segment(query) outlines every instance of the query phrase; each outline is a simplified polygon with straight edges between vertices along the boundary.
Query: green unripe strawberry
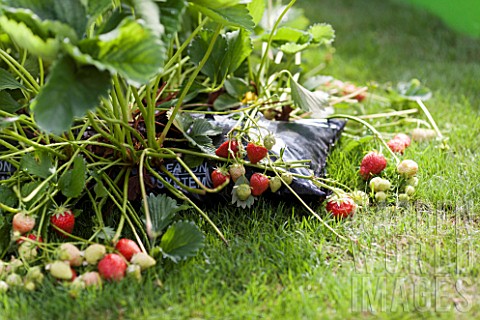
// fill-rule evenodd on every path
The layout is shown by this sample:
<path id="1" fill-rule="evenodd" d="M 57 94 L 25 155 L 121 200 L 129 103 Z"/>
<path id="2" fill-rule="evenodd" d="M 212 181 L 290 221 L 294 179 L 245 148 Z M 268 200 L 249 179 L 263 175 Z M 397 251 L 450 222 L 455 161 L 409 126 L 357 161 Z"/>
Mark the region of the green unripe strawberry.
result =
<path id="1" fill-rule="evenodd" d="M 282 185 L 282 181 L 280 177 L 275 176 L 271 178 L 270 178 L 269 182 L 269 186 L 272 193 L 274 193 L 280 189 Z"/>
<path id="2" fill-rule="evenodd" d="M 251 194 L 251 188 L 249 184 L 244 183 L 234 187 L 237 197 L 242 201 L 244 201 L 248 199 Z"/>
<path id="3" fill-rule="evenodd" d="M 401 201 L 405 202 L 410 200 L 410 198 L 407 194 L 403 193 L 399 194 L 398 195 L 398 200 Z"/>
<path id="4" fill-rule="evenodd" d="M 264 145 L 267 150 L 271 150 L 276 143 L 276 140 L 274 136 L 275 135 L 269 134 L 265 136 L 263 142 Z"/>
<path id="5" fill-rule="evenodd" d="M 281 175 L 282 180 L 288 185 L 290 185 L 293 181 L 293 175 L 289 172 L 282 172 Z"/>
<path id="6" fill-rule="evenodd" d="M 29 269 L 26 275 L 26 279 L 37 283 L 42 283 L 44 278 L 44 274 L 42 272 L 41 268 L 38 266 L 34 266 Z"/>
<path id="7" fill-rule="evenodd" d="M 86 248 L 84 255 L 85 260 L 91 265 L 95 265 L 104 257 L 106 253 L 106 249 L 104 245 L 98 244 L 93 244 Z"/>
<path id="8" fill-rule="evenodd" d="M 130 262 L 135 265 L 141 266 L 141 270 L 144 270 L 154 266 L 156 264 L 156 260 L 144 252 L 141 252 L 134 254 Z"/>
<path id="9" fill-rule="evenodd" d="M 73 272 L 70 266 L 67 262 L 61 261 L 55 261 L 49 265 L 49 271 L 51 275 L 55 278 L 63 280 L 71 280 L 73 276 Z"/>
<path id="10" fill-rule="evenodd" d="M 378 202 L 382 202 L 386 201 L 387 195 L 385 192 L 381 191 L 375 193 L 375 200 Z"/>
<path id="11" fill-rule="evenodd" d="M 36 288 L 36 286 L 34 282 L 30 281 L 26 281 L 24 284 L 24 288 L 28 291 L 34 291 Z"/>

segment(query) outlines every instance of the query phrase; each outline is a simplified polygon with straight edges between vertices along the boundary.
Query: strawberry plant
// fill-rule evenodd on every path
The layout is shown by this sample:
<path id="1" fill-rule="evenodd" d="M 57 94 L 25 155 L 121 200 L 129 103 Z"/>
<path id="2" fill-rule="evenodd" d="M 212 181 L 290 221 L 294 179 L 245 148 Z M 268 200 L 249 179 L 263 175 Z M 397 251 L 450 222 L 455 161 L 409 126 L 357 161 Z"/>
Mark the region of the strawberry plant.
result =
<path id="1" fill-rule="evenodd" d="M 385 202 L 395 188 L 398 199 L 409 200 L 415 193 L 417 166 L 412 160 L 400 160 L 411 141 L 405 134 L 398 134 L 386 143 L 385 137 L 393 134 L 378 131 L 370 120 L 404 116 L 414 112 L 407 109 L 376 115 L 365 113 L 364 103 L 371 100 L 390 101 L 389 107 L 416 102 L 429 121 L 409 119 L 418 126 L 411 140 L 423 141 L 442 136 L 422 100 L 428 97 L 428 90 L 416 82 L 385 90 L 385 97 L 372 94 L 366 88 L 312 73 L 302 58 L 303 52 L 331 52 L 335 32 L 329 24 L 289 24 L 287 16 L 295 10 L 293 0 L 286 5 L 264 6 L 264 1 L 143 0 L 117 1 L 104 0 L 24 1 L 1 0 L 0 8 L 0 164 L 9 166 L 0 182 L 0 259 L 10 253 L 19 257 L 9 263 L 10 269 L 33 265 L 46 267 L 53 278 L 69 281 L 76 288 L 131 276 L 139 280 L 143 271 L 167 259 L 176 263 L 196 255 L 204 245 L 204 234 L 193 222 L 184 220 L 182 210 L 196 210 L 226 244 L 225 236 L 194 199 L 203 199 L 216 192 L 231 198 L 233 204 L 247 209 L 267 193 L 287 195 L 297 200 L 328 229 L 344 240 L 299 194 L 299 185 L 321 200 L 331 193 L 324 210 L 339 218 L 353 217 L 357 198 L 361 205 L 368 205 L 370 198 Z M 309 126 L 340 132 L 348 119 L 351 149 L 374 140 L 382 150 L 369 152 L 361 162 L 359 172 L 365 187 L 363 192 L 322 176 L 325 163 L 312 158 L 324 158 L 336 138 L 321 145 L 312 147 L 307 158 L 295 158 L 306 146 L 282 138 L 279 127 L 289 134 L 297 130 L 297 138 L 312 139 L 316 136 Z M 13 271 L 7 277 L 13 285 L 20 282 Z M 349 106 L 344 114 L 334 113 L 337 106 Z M 39 284 L 29 280 L 29 287 Z"/>

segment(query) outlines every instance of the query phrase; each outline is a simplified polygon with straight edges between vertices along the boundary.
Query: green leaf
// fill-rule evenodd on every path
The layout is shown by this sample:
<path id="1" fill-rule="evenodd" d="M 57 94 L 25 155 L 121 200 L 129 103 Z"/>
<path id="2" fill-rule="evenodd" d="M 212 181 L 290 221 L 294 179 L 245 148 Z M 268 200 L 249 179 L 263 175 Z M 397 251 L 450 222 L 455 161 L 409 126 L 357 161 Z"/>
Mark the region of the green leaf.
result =
<path id="1" fill-rule="evenodd" d="M 10 223 L 5 223 L 5 219 L 2 224 L 0 226 L 0 260 L 4 257 L 8 250 L 10 246 L 11 236 L 12 232 L 11 231 L 12 227 Z"/>
<path id="2" fill-rule="evenodd" d="M 308 36 L 308 33 L 304 31 L 297 29 L 289 27 L 281 27 L 276 30 L 276 31 L 272 39 L 272 41 L 281 43 L 285 43 L 290 42 L 295 43 L 299 42 L 302 38 Z M 263 41 L 267 41 L 271 35 L 268 33 L 262 35 L 262 39 Z"/>
<path id="3" fill-rule="evenodd" d="M 265 0 L 252 0 L 251 2 L 247 4 L 247 7 L 254 23 L 256 25 L 260 22 L 262 18 L 266 8 L 266 4 Z"/>
<path id="4" fill-rule="evenodd" d="M 29 174 L 35 176 L 42 178 L 47 178 L 56 172 L 56 169 L 53 163 L 52 157 L 48 152 L 44 151 L 36 151 L 38 152 L 25 154 L 21 159 L 20 164 L 20 169 Z"/>
<path id="5" fill-rule="evenodd" d="M 200 249 L 204 247 L 205 237 L 194 223 L 185 221 L 178 221 L 168 228 L 166 232 L 162 237 L 160 245 L 164 256 L 176 263 L 189 257 L 195 256 Z"/>
<path id="6" fill-rule="evenodd" d="M 326 112 L 329 105 L 329 96 L 326 92 L 320 91 L 311 92 L 305 88 L 295 81 L 293 77 L 290 77 L 290 85 L 292 98 L 295 104 L 302 110 L 306 112 L 310 112 L 319 113 Z"/>
<path id="7" fill-rule="evenodd" d="M 245 30 L 241 29 L 231 32 L 227 32 L 225 35 L 227 42 L 227 57 L 224 61 L 225 70 L 226 69 L 228 74 L 235 72 L 244 60 L 252 53 L 253 47 L 249 32 Z"/>
<path id="8" fill-rule="evenodd" d="M 321 24 L 315 24 L 311 26 L 308 30 L 308 31 L 313 37 L 312 41 L 313 43 L 324 44 L 328 44 L 332 43 L 335 38 L 335 34 L 334 30 L 331 25 L 323 23 Z"/>
<path id="9" fill-rule="evenodd" d="M 401 82 L 397 84 L 397 91 L 400 95 L 402 97 L 408 100 L 414 101 L 418 99 L 423 100 L 427 100 L 431 98 L 432 94 L 430 89 L 422 84 L 418 79 L 412 79 L 408 82 Z"/>
<path id="10" fill-rule="evenodd" d="M 224 9 L 241 4 L 246 4 L 250 2 L 250 0 L 189 0 L 189 2 L 200 6 L 217 9 Z"/>
<path id="11" fill-rule="evenodd" d="M 59 180 L 58 184 L 62 194 L 68 197 L 76 198 L 81 194 L 85 187 L 86 179 L 86 166 L 85 161 L 82 156 L 77 156 L 74 160 L 73 164 L 73 168 L 63 173 Z"/>
<path id="12" fill-rule="evenodd" d="M 134 83 L 146 83 L 160 71 L 164 63 L 165 53 L 165 47 L 160 39 L 139 22 L 127 18 L 115 29 L 107 33 L 99 35 L 97 38 L 82 41 L 78 44 L 78 48 L 73 46 L 67 46 L 67 49 L 72 56 L 81 63 L 92 64 L 96 66 L 99 70 L 107 70 L 113 73 L 117 73 Z"/>
<path id="13" fill-rule="evenodd" d="M 206 75 L 215 83 L 221 82 L 229 73 L 233 73 L 250 54 L 253 50 L 249 33 L 243 30 L 237 30 L 225 34 L 218 37 L 211 55 L 202 69 L 202 73 Z M 213 32 L 205 30 L 191 43 L 190 50 L 191 60 L 197 64 L 201 61 L 205 54 L 213 36 Z"/>
<path id="14" fill-rule="evenodd" d="M 287 54 L 294 54 L 298 52 L 302 51 L 309 47 L 309 43 L 300 44 L 294 43 L 288 43 L 281 45 L 279 48 L 281 51 Z"/>
<path id="15" fill-rule="evenodd" d="M 170 225 L 177 212 L 184 210 L 188 208 L 188 206 L 182 205 L 178 205 L 176 200 L 169 197 L 164 194 L 154 195 L 150 194 L 147 199 L 148 207 L 151 219 L 152 225 L 152 232 L 154 237 L 158 237 L 168 225 Z"/>
<path id="16" fill-rule="evenodd" d="M 88 0 L 87 8 L 87 12 L 90 17 L 91 17 L 90 21 L 94 21 L 96 18 L 102 14 L 108 9 L 112 7 L 112 0 Z"/>
<path id="17" fill-rule="evenodd" d="M 86 31 L 87 19 L 87 11 L 81 0 L 63 0 L 59 1 L 55 0 L 44 0 L 40 1 L 36 0 L 3 0 L 4 4 L 9 7 L 5 9 L 11 12 L 15 12 L 11 8 L 19 9 L 27 9 L 36 15 L 41 20 L 47 20 L 51 22 L 50 27 L 57 28 L 65 31 L 65 26 L 73 30 L 78 38 L 82 37 Z"/>
<path id="18" fill-rule="evenodd" d="M 134 0 L 133 5 L 136 17 L 142 19 L 145 23 L 144 25 L 153 32 L 156 36 L 161 36 L 164 32 L 164 26 L 160 22 L 160 12 L 159 8 L 155 2 L 151 0 Z"/>
<path id="19" fill-rule="evenodd" d="M 187 114 L 179 116 L 175 119 L 175 126 L 182 132 L 184 136 L 192 145 L 197 147 L 205 153 L 212 154 L 215 149 L 212 140 L 209 136 L 214 136 L 219 134 L 222 132 L 221 128 L 215 126 L 210 122 L 203 118 L 194 118 Z"/>
<path id="20" fill-rule="evenodd" d="M 62 57 L 52 68 L 49 76 L 45 85 L 32 104 L 32 108 L 34 112 L 35 119 L 40 128 L 48 132 L 60 134 L 69 129 L 75 117 L 83 116 L 89 110 L 95 108 L 101 96 L 106 96 L 110 87 L 110 75 L 106 72 L 102 72 L 91 66 L 85 66 L 77 67 L 74 61 L 68 57 Z"/>
<path id="21" fill-rule="evenodd" d="M 6 70 L 2 68 L 0 68 L 0 90 L 11 89 L 11 90 L 16 89 L 27 89 L 13 77 L 11 73 L 10 73 Z"/>
<path id="22" fill-rule="evenodd" d="M 241 101 L 239 101 L 239 99 L 233 97 L 229 94 L 225 93 L 225 94 L 220 95 L 215 101 L 213 105 L 214 109 L 218 111 L 222 111 L 238 107 L 241 105 Z"/>
<path id="23" fill-rule="evenodd" d="M 194 4 L 193 3 L 192 8 L 197 10 L 214 21 L 222 24 L 228 26 L 232 26 L 244 28 L 250 30 L 254 30 L 255 24 L 251 15 L 246 5 L 240 4 L 232 6 L 224 7 L 217 7 L 210 4 L 207 6 L 202 6 Z"/>
<path id="24" fill-rule="evenodd" d="M 165 32 L 164 36 L 171 38 L 182 28 L 182 18 L 186 10 L 187 6 L 186 1 L 182 0 L 167 0 L 163 2 L 161 1 L 157 3 L 160 9 L 160 20 L 165 28 Z"/>
<path id="25" fill-rule="evenodd" d="M 0 91 L 0 110 L 5 111 L 9 113 L 14 113 L 21 108 L 21 105 L 15 100 L 12 97 L 8 92 L 4 91 Z"/>
<path id="26" fill-rule="evenodd" d="M 53 38 L 43 39 L 35 34 L 32 30 L 23 23 L 8 19 L 6 16 L 0 16 L 0 26 L 10 37 L 17 44 L 28 51 L 32 54 L 47 59 L 52 60 L 55 58 L 60 47 L 59 41 Z"/>
<path id="27" fill-rule="evenodd" d="M 12 189 L 4 185 L 0 185 L 0 203 L 1 203 L 9 207 L 14 207 L 18 204 L 18 200 L 15 194 Z M 2 211 L 0 208 L 0 212 Z"/>
<path id="28" fill-rule="evenodd" d="M 250 87 L 249 85 L 244 79 L 236 77 L 231 77 L 225 81 L 224 85 L 225 89 L 229 95 L 238 99 L 241 100 L 245 94 L 249 91 L 250 91 Z"/>

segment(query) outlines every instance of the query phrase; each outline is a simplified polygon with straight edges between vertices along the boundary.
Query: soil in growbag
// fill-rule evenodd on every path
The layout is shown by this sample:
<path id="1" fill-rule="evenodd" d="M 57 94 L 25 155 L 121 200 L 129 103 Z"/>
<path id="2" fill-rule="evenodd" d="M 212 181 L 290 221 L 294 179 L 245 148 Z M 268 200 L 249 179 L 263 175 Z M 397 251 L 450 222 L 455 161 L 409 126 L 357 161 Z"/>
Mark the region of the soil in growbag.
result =
<path id="1" fill-rule="evenodd" d="M 325 172 L 326 160 L 330 151 L 339 138 L 345 125 L 345 121 L 334 119 L 329 120 L 313 119 L 306 119 L 293 122 L 271 121 L 261 118 L 257 123 L 262 129 L 262 137 L 269 132 L 275 135 L 276 143 L 274 147 L 270 152 L 277 156 L 284 147 L 283 158 L 284 162 L 311 159 L 310 168 L 303 168 L 291 169 L 290 172 L 308 176 L 313 172 L 317 176 L 323 176 Z M 328 195 L 327 191 L 315 186 L 311 181 L 303 179 L 295 179 L 291 185 L 292 189 L 304 199 L 313 201 L 318 200 L 323 201 Z M 202 164 L 192 169 L 198 179 L 208 187 L 212 187 L 210 174 L 220 163 L 205 160 Z M 226 134 L 236 125 L 237 121 L 226 116 L 215 116 L 211 121 L 217 126 L 222 128 L 223 133 L 214 139 L 214 144 L 217 148 L 225 139 Z M 203 196 L 188 194 L 192 197 L 207 203 L 231 202 L 232 196 L 232 183 L 217 194 L 208 194 Z M 181 165 L 175 162 L 166 163 L 167 168 L 180 181 L 188 186 L 196 188 L 198 186 Z M 266 194 L 270 194 L 273 199 L 284 200 L 296 199 L 287 188 L 282 188 L 273 195 L 269 190 Z M 154 192 L 161 191 L 164 187 L 161 182 L 156 180 Z M 248 180 L 254 171 L 247 166 L 246 176 Z M 168 182 L 173 183 L 173 181 L 165 175 L 160 173 Z M 267 172 L 267 175 L 273 176 L 274 172 Z M 253 136 L 257 136 L 259 132 L 253 132 Z"/>

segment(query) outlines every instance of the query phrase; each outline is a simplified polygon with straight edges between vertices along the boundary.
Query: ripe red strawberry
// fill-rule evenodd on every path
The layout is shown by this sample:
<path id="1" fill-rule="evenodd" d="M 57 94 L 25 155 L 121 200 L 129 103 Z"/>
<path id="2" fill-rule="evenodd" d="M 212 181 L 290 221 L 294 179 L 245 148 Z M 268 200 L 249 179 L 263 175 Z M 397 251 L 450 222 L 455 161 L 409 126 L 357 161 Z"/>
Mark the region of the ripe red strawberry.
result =
<path id="1" fill-rule="evenodd" d="M 216 150 L 215 152 L 217 156 L 225 158 L 228 158 L 233 155 L 231 153 L 229 150 L 231 150 L 234 154 L 236 156 L 238 155 L 239 149 L 238 142 L 235 140 L 227 140 L 221 144 Z"/>
<path id="2" fill-rule="evenodd" d="M 132 240 L 124 238 L 123 238 L 119 240 L 115 246 L 115 249 L 122 255 L 124 256 L 127 261 L 130 261 L 133 255 L 137 253 L 142 252 L 141 251 L 138 245 Z"/>
<path id="3" fill-rule="evenodd" d="M 211 172 L 211 177 L 213 184 L 214 188 L 215 188 L 221 185 L 230 179 L 230 174 L 223 168 L 218 168 Z"/>
<path id="4" fill-rule="evenodd" d="M 31 233 L 26 236 L 27 238 L 32 240 L 35 241 L 39 242 L 43 242 L 43 239 L 40 237 L 36 237 L 38 236 L 32 233 Z M 20 238 L 15 242 L 18 244 L 20 244 L 24 242 L 24 239 Z"/>
<path id="5" fill-rule="evenodd" d="M 250 185 L 252 189 L 251 195 L 255 196 L 259 196 L 269 188 L 269 181 L 268 177 L 262 174 L 258 173 L 255 173 L 251 176 L 250 181 Z"/>
<path id="6" fill-rule="evenodd" d="M 360 170 L 360 174 L 364 179 L 368 179 L 370 176 L 378 174 L 384 170 L 387 164 L 387 160 L 385 158 L 382 154 L 375 151 L 371 151 L 363 158 L 361 163 Z"/>
<path id="7" fill-rule="evenodd" d="M 102 278 L 108 281 L 118 281 L 124 278 L 127 267 L 127 264 L 121 256 L 117 254 L 111 253 L 113 254 L 107 254 L 98 264 L 98 271 Z"/>
<path id="8" fill-rule="evenodd" d="M 326 210 L 333 216 L 337 218 L 344 218 L 353 215 L 357 207 L 357 205 L 353 199 L 346 195 L 339 197 L 335 196 L 331 197 L 327 202 L 326 206 Z"/>
<path id="9" fill-rule="evenodd" d="M 232 179 L 235 182 L 242 176 L 244 175 L 246 171 L 244 166 L 242 164 L 238 163 L 233 163 L 229 168 L 229 172 Z"/>
<path id="10" fill-rule="evenodd" d="M 66 232 L 71 234 L 73 232 L 75 221 L 75 217 L 72 211 L 68 209 L 64 208 L 60 208 L 56 209 L 54 214 L 51 216 L 50 220 L 51 224 Z M 55 229 L 55 230 L 60 236 L 65 237 L 67 236 L 63 234 L 63 233 Z"/>
<path id="11" fill-rule="evenodd" d="M 12 223 L 13 230 L 19 232 L 20 234 L 24 234 L 30 231 L 34 228 L 35 224 L 35 218 L 31 215 L 29 215 L 23 211 L 19 211 L 21 212 L 16 213 L 13 218 Z"/>
<path id="12" fill-rule="evenodd" d="M 248 142 L 246 149 L 248 158 L 252 164 L 256 164 L 266 156 L 268 152 L 268 149 L 263 146 L 254 144 L 255 143 L 250 142 L 249 144 Z"/>

